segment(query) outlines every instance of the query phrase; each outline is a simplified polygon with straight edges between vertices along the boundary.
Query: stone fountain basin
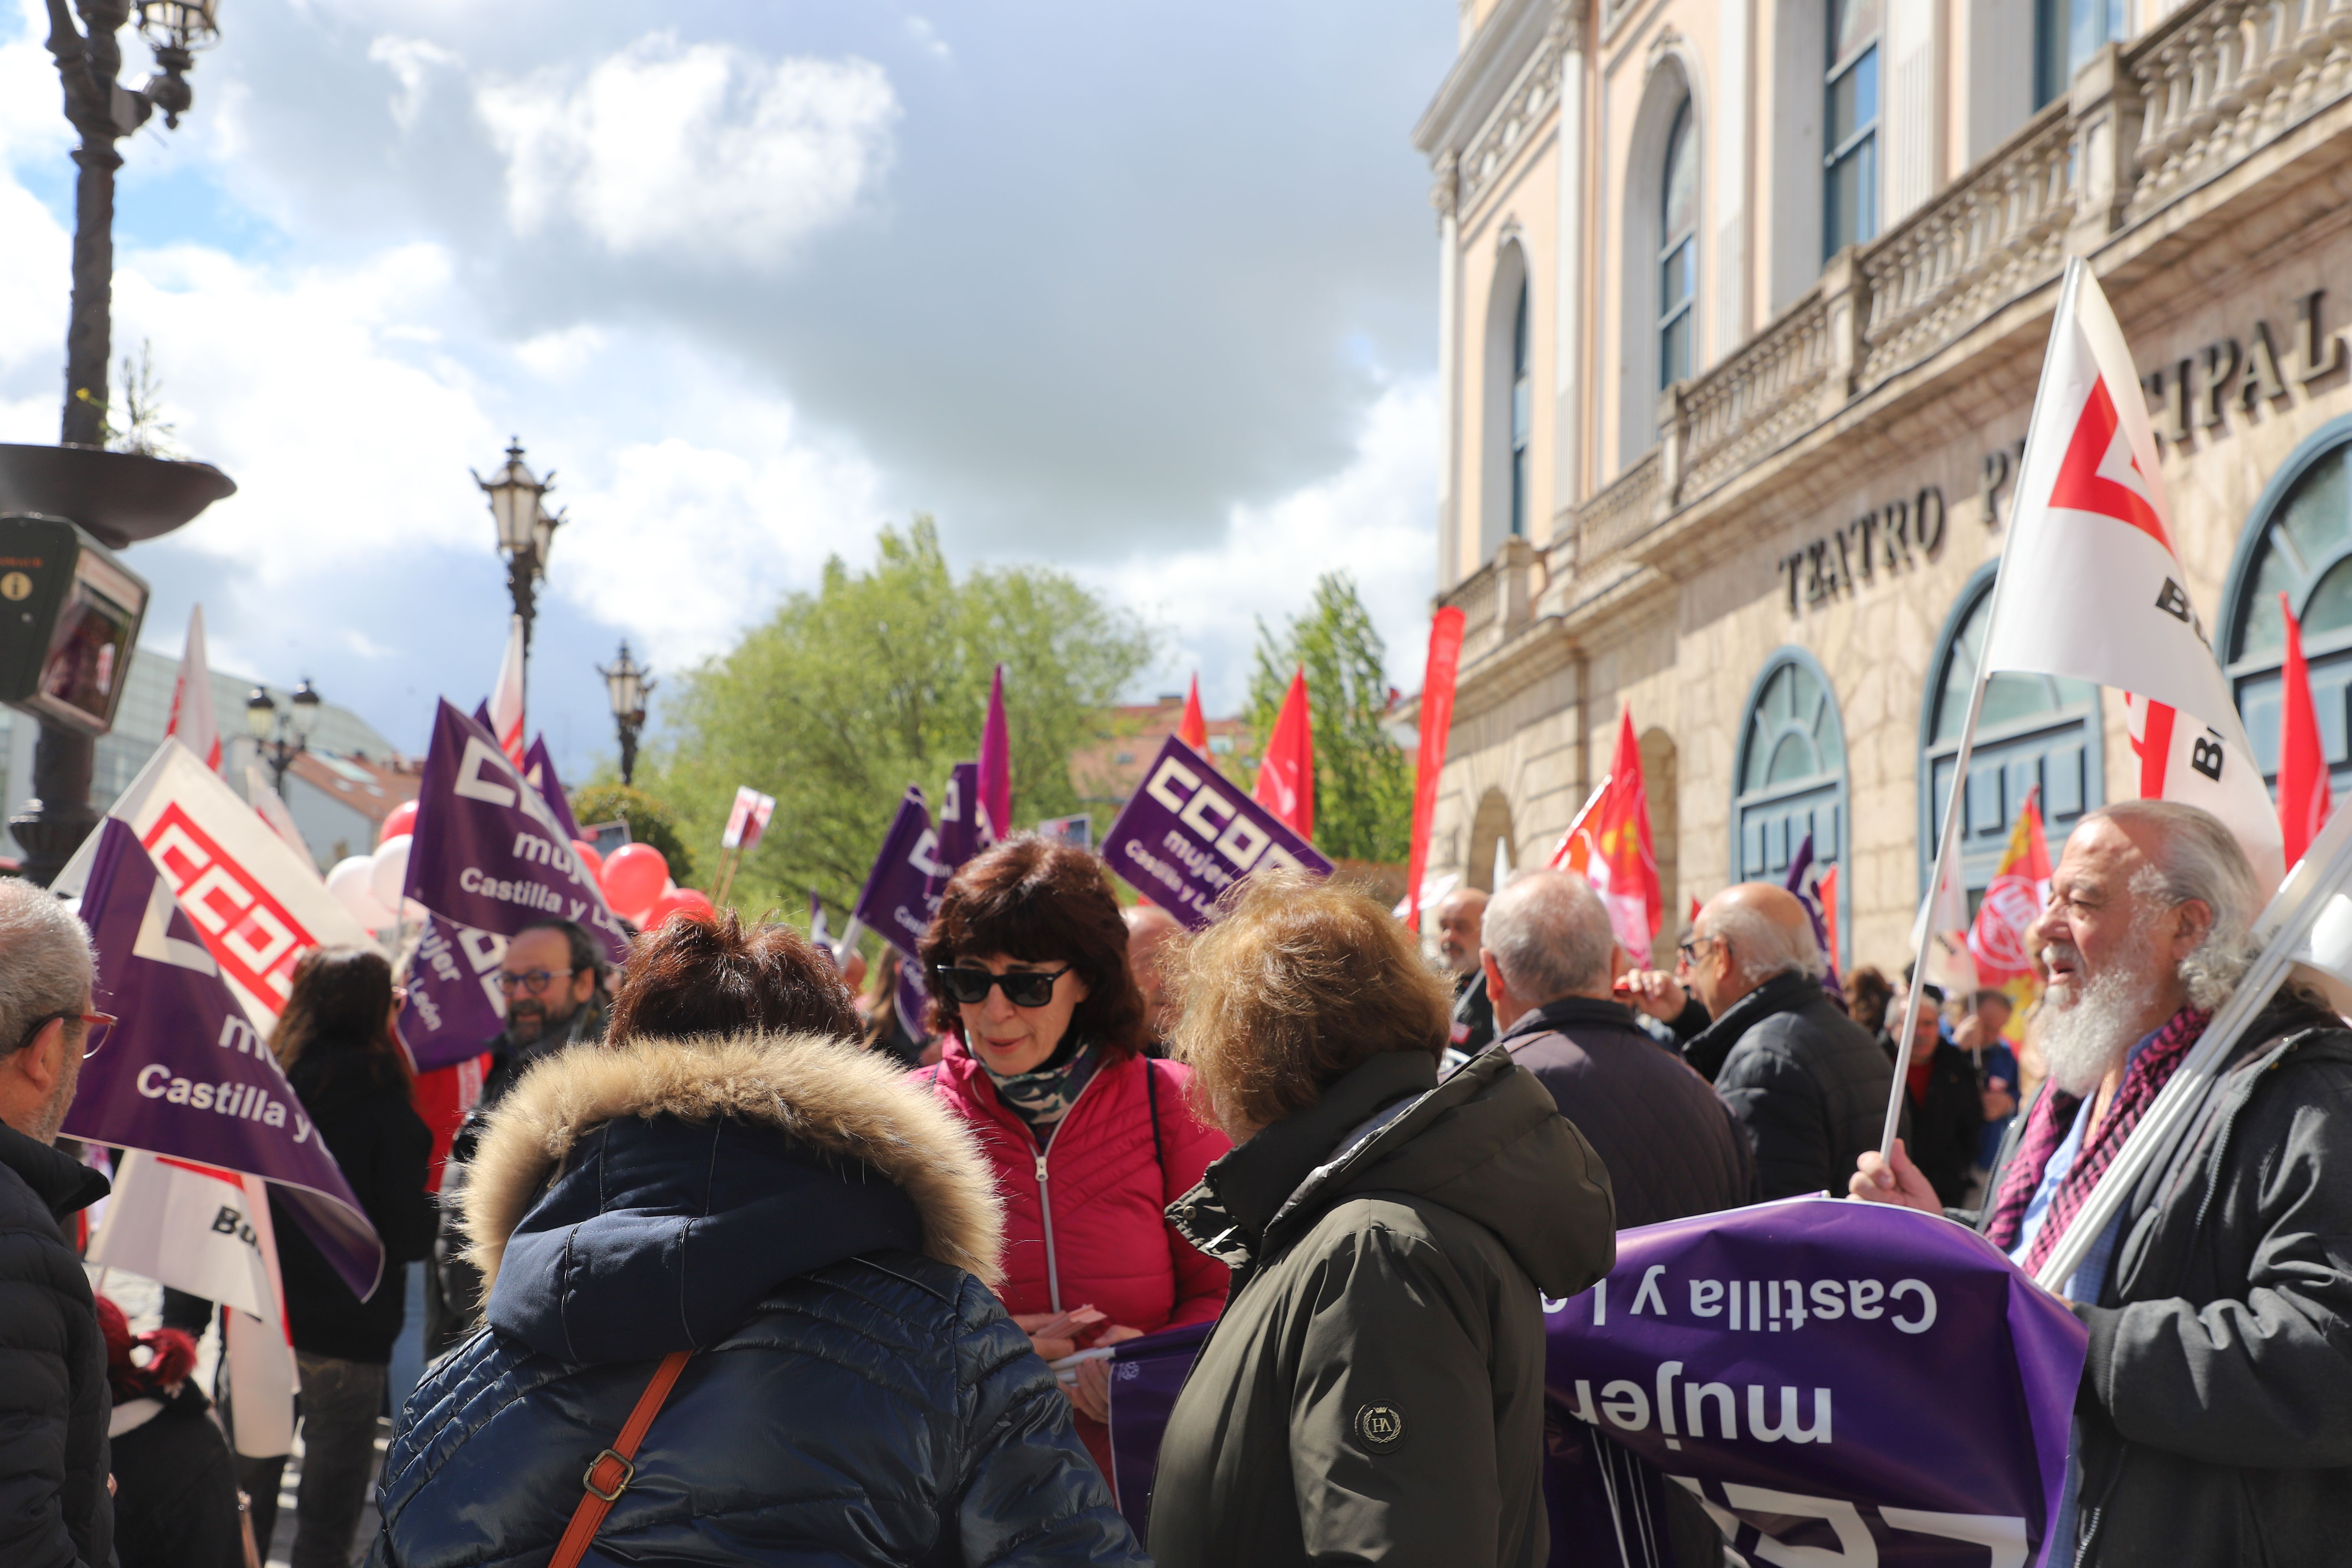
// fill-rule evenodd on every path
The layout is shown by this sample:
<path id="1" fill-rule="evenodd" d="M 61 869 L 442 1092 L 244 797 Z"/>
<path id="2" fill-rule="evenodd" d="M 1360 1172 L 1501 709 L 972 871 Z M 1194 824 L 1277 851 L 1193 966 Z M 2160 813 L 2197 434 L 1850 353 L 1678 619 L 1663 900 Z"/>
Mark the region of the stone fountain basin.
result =
<path id="1" fill-rule="evenodd" d="M 0 444 L 0 512 L 38 512 L 76 521 L 110 548 L 120 549 L 161 536 L 185 524 L 211 504 L 236 493 L 236 486 L 226 474 L 205 463 L 150 458 L 81 446 L 37 446 Z"/>

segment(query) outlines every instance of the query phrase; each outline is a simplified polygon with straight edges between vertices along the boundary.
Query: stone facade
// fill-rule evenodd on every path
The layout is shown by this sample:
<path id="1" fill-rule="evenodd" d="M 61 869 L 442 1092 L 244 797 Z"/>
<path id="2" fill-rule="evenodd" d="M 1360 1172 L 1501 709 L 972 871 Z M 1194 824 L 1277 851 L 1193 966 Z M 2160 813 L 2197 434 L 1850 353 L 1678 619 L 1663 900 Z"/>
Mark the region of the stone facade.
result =
<path id="1" fill-rule="evenodd" d="M 1417 134 L 1438 173 L 1449 440 L 1437 587 L 1470 621 L 1431 863 L 1484 885 L 1499 839 L 1511 864 L 1539 864 L 1608 764 L 1622 706 L 1641 731 L 1673 933 L 1687 903 L 1738 879 L 1740 745 L 1761 674 L 1788 648 L 1826 675 L 1844 741 L 1837 827 L 1848 957 L 1899 966 L 1921 889 L 1923 721 L 1941 639 L 1980 570 L 2000 554 L 2018 456 L 2066 256 L 2085 257 L 2116 305 L 2162 442 L 2174 539 L 2206 627 L 2222 626 L 2225 587 L 2266 487 L 2302 444 L 2352 410 L 2343 337 L 2352 323 L 2352 8 L 2326 0 L 2190 3 L 2080 64 L 2069 93 L 2038 110 L 2014 79 L 2032 53 L 1970 38 L 1965 9 L 1887 4 L 1877 235 L 1797 277 L 1812 240 L 1784 232 L 1803 163 L 1777 144 L 1822 79 L 1789 68 L 1785 36 L 1823 24 L 1794 0 L 1734 6 L 1684 0 L 1600 0 L 1600 9 L 1498 0 L 1465 10 L 1465 52 Z M 1695 374 L 1650 401 L 1640 245 L 1662 94 L 1688 94 L 1698 126 L 1701 253 Z M 1525 535 L 1495 528 L 1496 289 L 1524 275 L 1538 333 Z M 2135 793 L 2137 770 L 2119 692 L 2101 693 L 2082 787 L 2110 798 Z"/>

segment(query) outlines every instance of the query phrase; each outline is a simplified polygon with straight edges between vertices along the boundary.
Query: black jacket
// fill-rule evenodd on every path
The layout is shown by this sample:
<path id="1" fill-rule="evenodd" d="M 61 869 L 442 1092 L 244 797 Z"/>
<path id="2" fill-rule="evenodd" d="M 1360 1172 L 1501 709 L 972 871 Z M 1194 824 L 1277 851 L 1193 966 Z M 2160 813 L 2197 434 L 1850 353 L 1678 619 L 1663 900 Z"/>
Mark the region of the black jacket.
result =
<path id="1" fill-rule="evenodd" d="M 384 1269 L 373 1295 L 361 1301 L 312 1242 L 289 1205 L 272 1188 L 271 1207 L 291 1337 L 299 1352 L 373 1364 L 386 1364 L 402 1326 L 404 1303 L 404 1265 L 428 1255 L 436 1214 L 426 1187 L 431 1133 L 413 1109 L 407 1085 L 393 1063 L 345 1042 L 321 1040 L 306 1048 L 287 1077 L 384 1246 Z"/>
<path id="2" fill-rule="evenodd" d="M 1984 1125 L 1981 1093 L 1973 1062 L 1967 1052 L 1940 1037 L 1930 1060 L 1925 1095 L 1914 1098 L 1906 1086 L 1905 1098 L 1912 1130 L 1906 1136 L 1906 1150 L 1946 1205 L 1960 1205 L 1967 1197 Z M 1897 1047 L 1889 1034 L 1882 1030 L 1877 1040 L 1891 1065 Z"/>
<path id="3" fill-rule="evenodd" d="M 1843 1197 L 1861 1152 L 1878 1148 L 1893 1083 L 1891 1064 L 1873 1037 L 1847 1016 L 1813 978 L 1793 972 L 1770 978 L 1709 1023 L 1705 1009 L 1695 1003 L 1675 1024 L 1685 1060 L 1714 1083 L 1746 1127 L 1766 1200 L 1825 1192 Z M 1907 1107 L 1901 1130 L 1908 1133 Z"/>
<path id="4" fill-rule="evenodd" d="M 118 1484 L 116 1551 L 121 1568 L 243 1568 L 244 1555 L 235 1465 L 226 1438 L 208 1413 L 208 1402 L 191 1380 L 149 1417 L 111 1441 L 112 1472 Z"/>
<path id="5" fill-rule="evenodd" d="M 1522 1068 L 1533 1074 L 1601 1158 L 1608 1171 L 1620 1229 L 1745 1205 L 1760 1196 L 1753 1157 L 1738 1119 L 1706 1080 L 1641 1029 L 1629 1007 L 1612 1001 L 1565 996 L 1522 1016 L 1499 1041 Z"/>
<path id="6" fill-rule="evenodd" d="M 2086 1565 L 2340 1563 L 2352 1554 L 2352 1035 L 2335 1016 L 2287 992 L 2273 1001 L 2233 1051 L 2212 1097 L 2133 1190 L 2098 1303 L 2076 1305 L 2091 1336 L 2076 1410 L 2083 1475 L 2078 1525 Z M 1995 1192 L 2030 1117 L 2016 1117 L 1988 1191 Z"/>
<path id="7" fill-rule="evenodd" d="M 1235 1146 L 1167 1212 L 1181 1235 L 1236 1269 L 1227 1309 L 1199 1352 L 1165 1428 L 1150 1508 L 1150 1543 L 1161 1568 L 1302 1568 L 1310 1563 L 1449 1564 L 1449 1568 L 1534 1568 L 1549 1560 L 1544 1468 L 1545 1339 L 1538 1291 L 1566 1299 L 1606 1273 L 1615 1256 L 1608 1173 L 1546 1092 L 1497 1047 L 1438 1083 L 1433 1057 L 1405 1051 L 1375 1056 L 1334 1083 L 1315 1104 Z"/>
<path id="8" fill-rule="evenodd" d="M 541 1060 L 582 1040 L 599 1041 L 605 1032 L 608 1016 L 602 996 L 593 996 L 556 1032 L 527 1043 L 514 1042 L 504 1030 L 483 1047 L 494 1061 L 484 1079 L 481 1095 L 455 1132 L 437 1195 L 437 1219 L 429 1256 L 425 1353 L 428 1360 L 437 1358 L 480 1324 L 483 1281 L 466 1258 L 466 1244 L 459 1219 L 469 1163 L 492 1112 L 528 1069 Z"/>
<path id="9" fill-rule="evenodd" d="M 106 1178 L 62 1152 L 0 1123 L 0 1563 L 16 1568 L 100 1568 L 111 1559 L 114 1525 L 109 1491 L 110 1390 L 92 1294 L 81 1264 L 60 1227 L 60 1219 L 108 1194 Z"/>
<path id="10" fill-rule="evenodd" d="M 544 1562 L 581 1499 L 583 1468 L 619 1432 L 663 1354 L 696 1351 L 635 1458 L 635 1475 L 604 1524 L 593 1560 L 686 1564 L 1139 1564 L 1139 1552 L 1074 1429 L 1069 1404 L 976 1271 L 993 1272 L 1000 1243 L 992 1175 L 965 1130 L 884 1058 L 814 1036 L 658 1042 L 559 1053 L 528 1074 L 492 1117 L 478 1150 L 464 1207 L 474 1256 L 489 1282 L 486 1325 L 429 1370 L 401 1414 L 380 1497 L 383 1525 L 370 1562 L 409 1568 Z"/>
<path id="11" fill-rule="evenodd" d="M 1457 981 L 1452 1017 L 1449 1044 L 1465 1058 L 1474 1058 L 1484 1052 L 1495 1040 L 1496 1022 L 1482 968 L 1474 970 Z"/>

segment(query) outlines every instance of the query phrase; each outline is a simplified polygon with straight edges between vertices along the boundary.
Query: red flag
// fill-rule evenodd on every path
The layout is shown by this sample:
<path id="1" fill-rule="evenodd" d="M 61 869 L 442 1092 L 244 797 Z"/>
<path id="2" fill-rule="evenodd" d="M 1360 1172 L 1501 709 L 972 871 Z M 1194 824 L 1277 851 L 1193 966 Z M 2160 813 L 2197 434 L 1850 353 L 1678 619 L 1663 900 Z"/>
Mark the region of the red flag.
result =
<path id="1" fill-rule="evenodd" d="M 2332 805 L 2329 774 L 2321 741 L 2298 623 L 2284 593 L 2279 595 L 2285 631 L 2282 738 L 2277 779 L 2277 806 L 2288 866 L 2295 864 L 2330 816 Z"/>
<path id="2" fill-rule="evenodd" d="M 1192 676 L 1176 736 L 1196 751 L 1205 752 L 1209 744 L 1205 721 L 1199 696 L 1197 672 Z"/>
<path id="3" fill-rule="evenodd" d="M 1446 752 L 1465 617 L 1459 606 L 1445 606 L 1437 611 L 1433 620 L 1421 700 L 1420 731 L 1405 906 L 1408 928 L 1419 931 L 1421 896 L 1430 846 L 1440 779 Z M 1197 702 L 1190 711 L 1197 714 Z"/>
<path id="4" fill-rule="evenodd" d="M 1265 749 L 1252 796 L 1302 837 L 1312 840 L 1314 818 L 1313 745 L 1308 696 L 1302 666 L 1297 670 Z"/>
<path id="5" fill-rule="evenodd" d="M 1646 963 L 1663 919 L 1663 890 L 1657 869 L 1639 749 L 1628 703 L 1623 710 L 1610 775 L 1571 827 L 1552 864 L 1582 875 L 1603 899 L 1620 943 L 1639 962 Z"/>
<path id="6" fill-rule="evenodd" d="M 1838 922 L 1839 882 L 1839 868 L 1833 865 L 1820 876 L 1816 888 L 1827 936 L 1828 951 L 1834 964 L 1834 955 L 1839 950 Z"/>

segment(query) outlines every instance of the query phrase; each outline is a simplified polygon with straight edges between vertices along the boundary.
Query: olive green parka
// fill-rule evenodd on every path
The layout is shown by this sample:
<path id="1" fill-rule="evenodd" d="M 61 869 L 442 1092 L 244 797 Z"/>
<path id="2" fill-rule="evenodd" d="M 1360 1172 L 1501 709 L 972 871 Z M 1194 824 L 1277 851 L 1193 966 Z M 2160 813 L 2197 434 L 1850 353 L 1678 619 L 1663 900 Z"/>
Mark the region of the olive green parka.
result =
<path id="1" fill-rule="evenodd" d="M 1381 1054 L 1339 1079 L 1314 1106 L 1239 1144 L 1167 1212 L 1179 1231 L 1235 1270 L 1229 1305 L 1198 1356 L 1165 1431 L 1151 1507 L 1150 1547 L 1161 1568 L 1229 1568 L 1370 1562 L 1471 1568 L 1536 1568 L 1549 1552 L 1542 1487 L 1545 1344 L 1538 1292 L 1562 1299 L 1585 1289 L 1614 1262 L 1614 1208 L 1604 1166 L 1538 1081 L 1499 1050 L 1489 1050 L 1439 1084 L 1433 1054 Z"/>

